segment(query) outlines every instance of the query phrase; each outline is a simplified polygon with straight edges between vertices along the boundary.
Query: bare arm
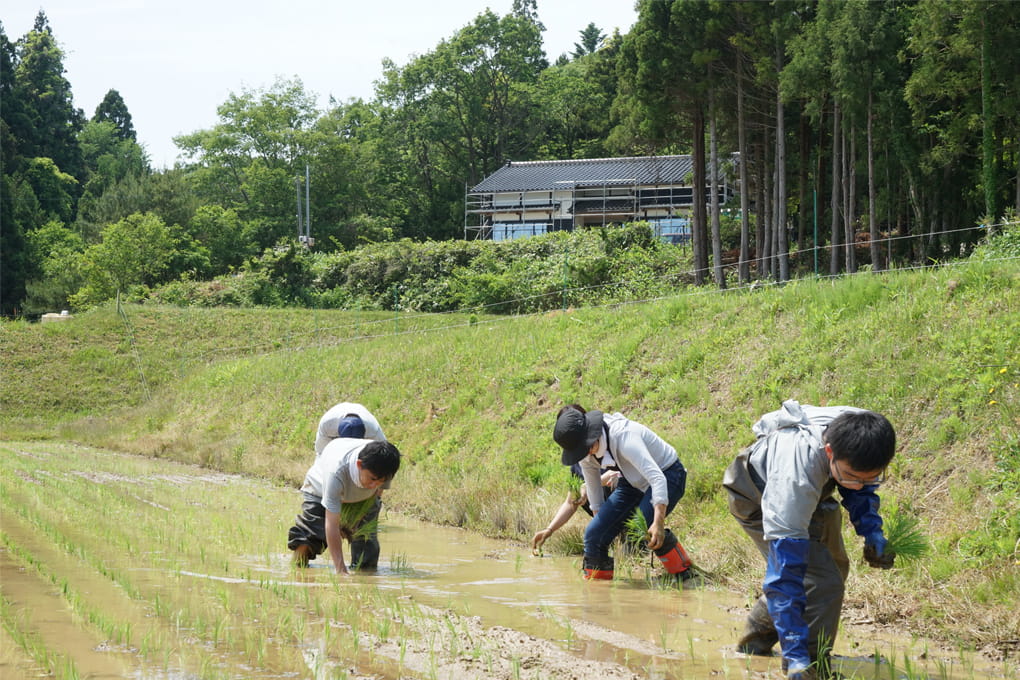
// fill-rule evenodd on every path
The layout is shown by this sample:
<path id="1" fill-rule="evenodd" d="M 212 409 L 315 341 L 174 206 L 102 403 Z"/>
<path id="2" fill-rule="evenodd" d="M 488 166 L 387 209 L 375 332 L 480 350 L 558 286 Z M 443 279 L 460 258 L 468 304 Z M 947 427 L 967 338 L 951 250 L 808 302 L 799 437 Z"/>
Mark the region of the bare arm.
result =
<path id="1" fill-rule="evenodd" d="M 340 528 L 339 514 L 326 510 L 325 515 L 325 529 L 327 545 L 337 574 L 350 574 L 345 562 L 343 547 L 343 539 Z"/>
<path id="2" fill-rule="evenodd" d="M 655 550 L 662 546 L 664 539 L 664 522 L 666 514 L 666 504 L 654 504 L 654 515 L 652 523 L 649 527 L 647 532 L 648 540 L 647 540 L 649 549 Z"/>
<path id="3" fill-rule="evenodd" d="M 563 526 L 575 513 L 578 508 L 586 501 L 586 490 L 582 485 L 579 497 L 574 498 L 573 493 L 569 492 L 566 498 L 557 511 L 547 528 L 536 533 L 532 540 L 532 546 L 535 551 L 539 550 L 544 542 L 557 530 Z"/>

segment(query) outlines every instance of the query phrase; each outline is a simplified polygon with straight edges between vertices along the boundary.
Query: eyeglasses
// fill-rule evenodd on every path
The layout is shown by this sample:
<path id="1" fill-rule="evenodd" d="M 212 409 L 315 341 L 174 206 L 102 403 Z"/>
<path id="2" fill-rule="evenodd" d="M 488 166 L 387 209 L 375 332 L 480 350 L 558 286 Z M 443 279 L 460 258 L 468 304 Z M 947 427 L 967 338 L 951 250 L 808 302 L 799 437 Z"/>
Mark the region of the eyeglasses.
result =
<path id="1" fill-rule="evenodd" d="M 841 485 L 879 486 L 885 482 L 887 477 L 887 469 L 883 468 L 879 474 L 875 477 L 867 479 L 856 477 L 848 477 L 844 476 L 839 461 L 832 458 L 830 467 L 833 474 L 833 478 Z"/>

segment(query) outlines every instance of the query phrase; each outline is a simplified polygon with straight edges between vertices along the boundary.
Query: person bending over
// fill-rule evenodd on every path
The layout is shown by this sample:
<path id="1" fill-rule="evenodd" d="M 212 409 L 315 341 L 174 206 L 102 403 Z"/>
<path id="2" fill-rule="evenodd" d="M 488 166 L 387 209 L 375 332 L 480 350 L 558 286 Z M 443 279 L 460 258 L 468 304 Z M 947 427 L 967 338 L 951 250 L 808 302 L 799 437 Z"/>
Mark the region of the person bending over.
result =
<path id="1" fill-rule="evenodd" d="M 303 498 L 302 510 L 288 534 L 288 548 L 292 550 L 295 566 L 305 566 L 327 548 L 337 574 L 349 574 L 343 551 L 343 538 L 351 541 L 352 567 L 363 569 L 377 568 L 380 548 L 374 523 L 380 514 L 382 490 L 389 487 L 400 466 L 400 452 L 392 443 L 340 437 L 329 443 L 307 472 L 302 488 Z M 344 525 L 341 515 L 344 506 L 368 501 L 375 499 L 369 511 L 349 526 Z M 360 527 L 373 527 L 369 532 L 359 532 Z"/>
<path id="2" fill-rule="evenodd" d="M 577 403 L 562 407 L 558 414 L 553 435 L 555 441 L 562 449 L 561 462 L 565 465 L 580 464 L 593 516 L 585 530 L 583 568 L 586 578 L 611 579 L 614 573 L 614 560 L 609 554 L 611 543 L 626 527 L 626 522 L 635 510 L 642 513 L 648 526 L 647 545 L 659 558 L 668 573 L 685 578 L 690 575 L 691 561 L 673 533 L 665 528 L 665 519 L 685 493 L 686 472 L 673 447 L 646 426 L 628 419 L 620 413 L 605 414 L 597 410 L 587 411 Z M 614 491 L 603 501 L 601 471 L 611 466 L 619 467 L 620 474 Z"/>
<path id="3" fill-rule="evenodd" d="M 769 655 L 777 641 L 781 647 L 783 668 L 791 679 L 804 680 L 830 676 L 829 651 L 835 640 L 849 566 L 841 532 L 841 512 L 833 494 L 837 490 L 857 534 L 864 538 L 864 559 L 873 567 L 887 569 L 893 565 L 894 554 L 886 550 L 876 489 L 885 479 L 885 471 L 895 453 L 896 437 L 891 423 L 881 414 L 848 406 L 815 407 L 788 400 L 776 411 L 765 414 L 751 427 L 757 441 L 739 453 L 723 475 L 731 513 L 767 560 L 762 594 L 751 610 L 737 648 L 743 653 Z"/>

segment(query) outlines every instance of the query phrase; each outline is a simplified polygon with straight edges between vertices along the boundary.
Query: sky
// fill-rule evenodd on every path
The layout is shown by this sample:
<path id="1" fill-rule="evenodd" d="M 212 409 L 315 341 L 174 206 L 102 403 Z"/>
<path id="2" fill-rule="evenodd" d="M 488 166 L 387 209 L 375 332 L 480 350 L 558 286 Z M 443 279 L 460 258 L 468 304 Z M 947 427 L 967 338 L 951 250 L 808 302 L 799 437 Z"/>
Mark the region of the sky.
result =
<path id="1" fill-rule="evenodd" d="M 307 92 L 315 94 L 320 108 L 326 108 L 331 96 L 338 101 L 374 97 L 373 83 L 382 76 L 382 60 L 387 57 L 400 66 L 429 51 L 488 8 L 500 16 L 509 12 L 514 0 L 251 0 L 247 2 L 218 0 L 4 0 L 0 15 L 5 34 L 13 43 L 29 32 L 40 9 L 44 11 L 64 56 L 65 76 L 70 83 L 75 105 L 90 119 L 109 89 L 118 90 L 128 109 L 138 138 L 156 168 L 172 167 L 179 154 L 172 137 L 217 125 L 216 109 L 232 93 L 270 88 L 278 78 L 300 78 Z M 592 21 L 608 36 L 617 28 L 625 34 L 637 19 L 633 0 L 537 0 L 538 16 L 545 26 L 544 49 L 550 61 L 573 50 L 580 31 Z"/>

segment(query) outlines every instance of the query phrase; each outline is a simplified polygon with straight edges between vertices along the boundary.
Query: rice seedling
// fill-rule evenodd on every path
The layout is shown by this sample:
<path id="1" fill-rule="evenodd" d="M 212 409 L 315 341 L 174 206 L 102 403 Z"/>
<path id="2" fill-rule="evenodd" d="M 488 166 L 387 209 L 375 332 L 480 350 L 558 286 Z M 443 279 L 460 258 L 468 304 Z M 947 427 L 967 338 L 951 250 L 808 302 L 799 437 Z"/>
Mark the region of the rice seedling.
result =
<path id="1" fill-rule="evenodd" d="M 377 498 L 373 496 L 358 502 L 341 504 L 340 521 L 341 529 L 349 533 L 351 541 L 362 540 L 369 538 L 378 530 L 378 520 L 375 519 L 365 522 L 365 518 L 376 505 Z"/>
<path id="2" fill-rule="evenodd" d="M 625 538 L 629 545 L 643 546 L 647 538 L 648 525 L 645 516 L 640 512 L 634 512 L 630 518 L 626 521 Z"/>
<path id="3" fill-rule="evenodd" d="M 659 628 L 658 634 L 658 638 L 659 646 L 664 652 L 668 652 L 668 633 L 667 628 L 665 624 L 661 624 Z"/>
<path id="4" fill-rule="evenodd" d="M 460 649 L 457 631 L 450 617 L 446 617 L 444 620 L 445 625 L 449 633 L 449 652 L 450 656 L 455 657 L 460 654 Z"/>
<path id="5" fill-rule="evenodd" d="M 410 564 L 406 554 L 402 553 L 394 553 L 390 558 L 390 570 L 396 574 L 400 574 L 409 575 L 413 573 L 413 568 Z"/>
<path id="6" fill-rule="evenodd" d="M 377 622 L 377 635 L 380 640 L 385 641 L 389 640 L 390 629 L 392 622 L 387 616 L 381 616 Z"/>
<path id="7" fill-rule="evenodd" d="M 897 560 L 910 561 L 919 559 L 927 555 L 930 550 L 930 543 L 928 537 L 920 530 L 920 521 L 916 515 L 911 512 L 909 507 L 903 506 L 894 506 L 891 512 L 884 513 L 883 527 L 887 542 L 885 550 L 895 554 Z"/>
<path id="8" fill-rule="evenodd" d="M 582 479 L 572 474 L 566 474 L 562 483 L 562 484 L 572 500 L 576 502 L 581 498 L 581 488 L 583 483 Z"/>

